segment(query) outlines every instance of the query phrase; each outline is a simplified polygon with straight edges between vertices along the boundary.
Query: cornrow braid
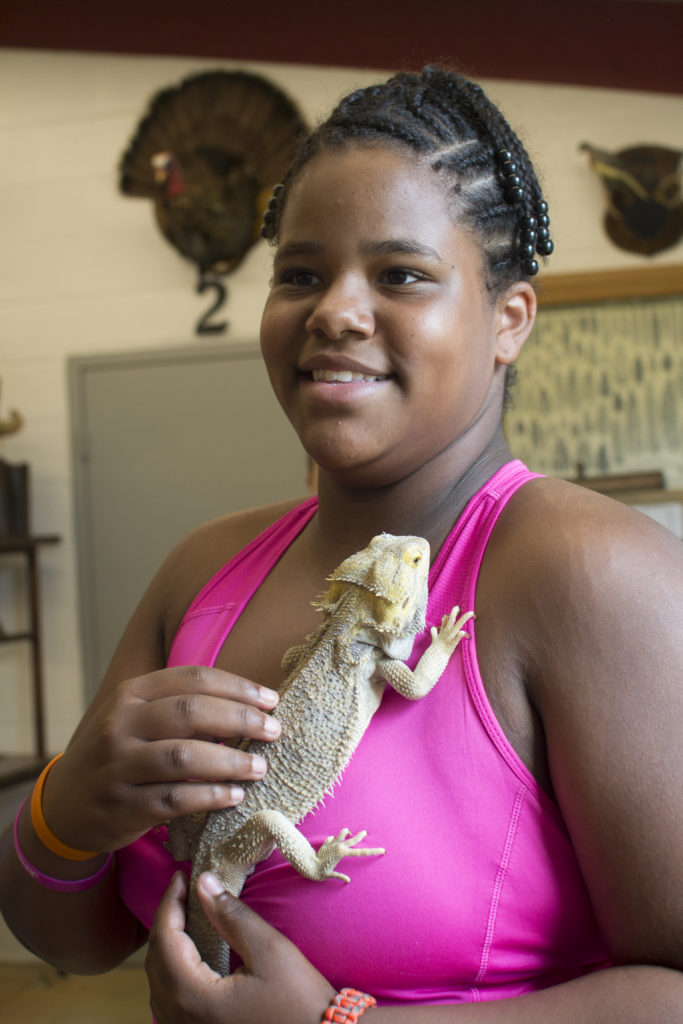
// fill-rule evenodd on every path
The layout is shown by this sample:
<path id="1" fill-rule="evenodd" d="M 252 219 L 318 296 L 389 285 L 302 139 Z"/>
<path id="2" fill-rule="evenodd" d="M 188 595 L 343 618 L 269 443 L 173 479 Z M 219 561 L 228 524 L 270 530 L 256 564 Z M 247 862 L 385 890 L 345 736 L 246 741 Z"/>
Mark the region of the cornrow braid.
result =
<path id="1" fill-rule="evenodd" d="M 292 185 L 308 162 L 323 149 L 341 148 L 354 142 L 379 143 L 406 148 L 425 158 L 432 169 L 444 179 L 454 216 L 479 238 L 485 258 L 487 287 L 496 294 L 517 280 L 535 275 L 539 268 L 535 255 L 548 256 L 552 251 L 547 208 L 533 166 L 520 140 L 496 106 L 488 99 L 481 87 L 456 73 L 429 66 L 419 74 L 399 73 L 383 84 L 356 90 L 340 101 L 328 118 L 305 140 L 281 185 L 277 186 L 264 217 L 262 236 L 276 243 L 281 219 Z"/>

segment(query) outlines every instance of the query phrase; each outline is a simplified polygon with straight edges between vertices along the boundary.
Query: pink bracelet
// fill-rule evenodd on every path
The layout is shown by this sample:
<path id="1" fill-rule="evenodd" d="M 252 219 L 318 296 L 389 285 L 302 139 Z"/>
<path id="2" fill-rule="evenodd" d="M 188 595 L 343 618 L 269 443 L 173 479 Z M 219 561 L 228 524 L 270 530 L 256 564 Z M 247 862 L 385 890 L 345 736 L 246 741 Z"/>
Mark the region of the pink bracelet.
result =
<path id="1" fill-rule="evenodd" d="M 18 823 L 21 812 L 26 802 L 27 797 L 22 803 L 15 819 L 13 833 L 15 850 L 18 860 L 26 872 L 41 886 L 53 891 L 68 894 L 84 891 L 95 886 L 106 873 L 110 867 L 113 857 L 113 853 L 109 853 L 105 862 L 95 873 L 84 878 L 71 881 L 53 878 L 41 872 L 28 860 L 19 843 L 18 830 Z"/>

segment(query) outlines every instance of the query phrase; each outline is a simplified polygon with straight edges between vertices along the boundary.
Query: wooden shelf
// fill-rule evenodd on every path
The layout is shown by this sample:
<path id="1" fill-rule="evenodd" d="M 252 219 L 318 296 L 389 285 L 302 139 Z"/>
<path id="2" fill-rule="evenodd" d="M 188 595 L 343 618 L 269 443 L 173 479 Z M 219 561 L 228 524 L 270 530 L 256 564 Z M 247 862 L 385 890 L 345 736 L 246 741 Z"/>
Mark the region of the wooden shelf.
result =
<path id="1" fill-rule="evenodd" d="M 61 542 L 61 537 L 57 535 L 34 535 L 8 534 L 6 535 L 0 535 L 0 554 L 7 553 L 20 553 L 36 549 L 40 546 L 47 544 L 55 544 Z"/>
<path id="2" fill-rule="evenodd" d="M 0 556 L 17 554 L 24 556 L 28 590 L 28 608 L 30 629 L 9 635 L 0 629 L 0 644 L 24 641 L 30 643 L 31 653 L 35 749 L 33 757 L 22 759 L 22 767 L 13 769 L 7 768 L 11 782 L 31 777 L 35 767 L 44 765 L 46 758 L 42 668 L 42 653 L 37 563 L 37 552 L 40 546 L 57 544 L 61 538 L 56 535 L 0 535 Z M 13 759 L 0 757 L 0 785 L 9 785 L 3 774 L 3 761 L 6 765 Z M 23 772 L 17 780 L 16 771 Z"/>
<path id="3" fill-rule="evenodd" d="M 0 632 L 0 644 L 9 643 L 28 640 L 32 641 L 34 638 L 34 634 L 30 632 L 15 633 L 11 634 Z"/>
<path id="4" fill-rule="evenodd" d="M 658 298 L 683 295 L 683 265 L 665 265 L 635 269 L 540 275 L 537 288 L 539 308 L 567 305 L 581 305 L 593 302 L 616 301 L 645 298 Z"/>

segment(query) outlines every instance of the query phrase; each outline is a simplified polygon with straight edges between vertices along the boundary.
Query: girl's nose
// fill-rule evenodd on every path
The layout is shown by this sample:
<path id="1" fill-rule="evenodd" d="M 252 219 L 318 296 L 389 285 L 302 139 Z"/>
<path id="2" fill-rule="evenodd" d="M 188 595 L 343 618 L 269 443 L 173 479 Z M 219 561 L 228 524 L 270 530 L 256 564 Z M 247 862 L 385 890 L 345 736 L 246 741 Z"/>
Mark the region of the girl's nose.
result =
<path id="1" fill-rule="evenodd" d="M 374 318 L 369 302 L 362 289 L 347 287 L 329 287 L 319 298 L 305 325 L 307 333 L 324 337 L 334 341 L 339 340 L 344 333 L 353 333 L 363 337 L 370 337 L 374 330 Z"/>

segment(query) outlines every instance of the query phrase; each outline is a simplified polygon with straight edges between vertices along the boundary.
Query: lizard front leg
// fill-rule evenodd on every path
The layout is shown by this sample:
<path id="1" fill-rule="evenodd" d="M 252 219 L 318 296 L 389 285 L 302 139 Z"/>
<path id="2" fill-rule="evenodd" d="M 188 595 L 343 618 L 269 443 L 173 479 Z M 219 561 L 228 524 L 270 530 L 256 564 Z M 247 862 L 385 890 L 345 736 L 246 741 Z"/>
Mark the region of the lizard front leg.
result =
<path id="1" fill-rule="evenodd" d="M 415 669 L 411 670 L 402 662 L 390 659 L 380 661 L 378 668 L 380 672 L 395 690 L 407 699 L 416 700 L 427 695 L 439 679 L 461 639 L 470 637 L 468 633 L 462 629 L 465 623 L 474 617 L 474 612 L 470 611 L 461 615 L 459 607 L 455 606 L 449 615 L 444 615 L 440 628 L 431 627 L 431 643 L 420 659 Z"/>
<path id="2" fill-rule="evenodd" d="M 267 809 L 258 812 L 251 817 L 234 837 L 225 856 L 226 861 L 235 857 L 234 849 L 248 836 L 248 846 L 272 841 L 290 865 L 304 877 L 316 881 L 334 878 L 349 882 L 349 877 L 335 870 L 339 861 L 346 856 L 379 856 L 386 852 L 381 848 L 356 848 L 356 844 L 368 834 L 363 830 L 353 837 L 348 829 L 344 829 L 335 837 L 328 837 L 317 852 L 291 821 L 278 810 Z"/>

